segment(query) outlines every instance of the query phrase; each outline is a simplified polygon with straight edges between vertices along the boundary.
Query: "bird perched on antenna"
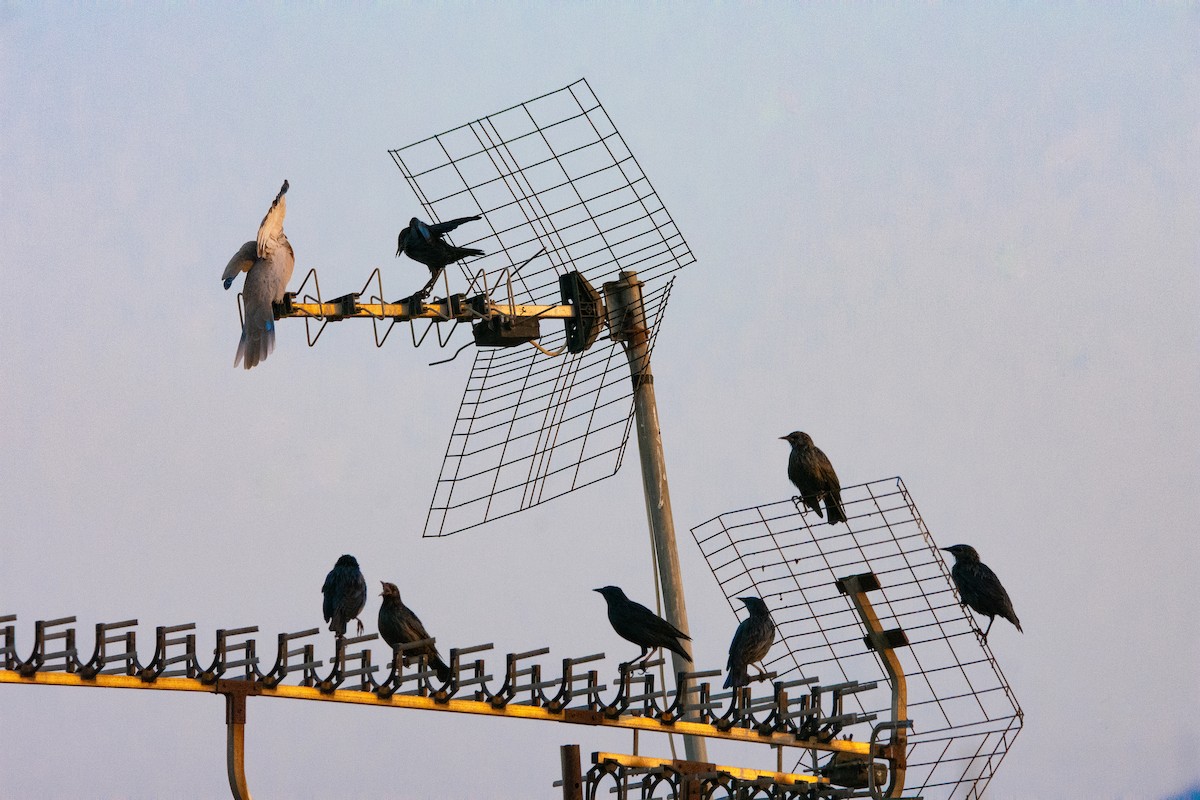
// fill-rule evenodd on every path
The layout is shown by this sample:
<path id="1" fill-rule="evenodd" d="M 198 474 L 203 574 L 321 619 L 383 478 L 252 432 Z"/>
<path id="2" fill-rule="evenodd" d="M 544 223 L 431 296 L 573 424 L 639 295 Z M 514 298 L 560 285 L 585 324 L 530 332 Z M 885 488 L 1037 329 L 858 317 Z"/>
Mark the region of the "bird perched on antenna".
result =
<path id="1" fill-rule="evenodd" d="M 767 654 L 775 638 L 776 629 L 765 602 L 754 595 L 737 598 L 744 603 L 749 613 L 748 617 L 739 624 L 730 645 L 727 666 L 728 675 L 724 683 L 724 688 L 736 688 L 746 685 L 749 681 L 747 666 L 761 661 Z M 760 669 L 760 675 L 765 673 Z"/>
<path id="2" fill-rule="evenodd" d="M 385 642 L 394 648 L 400 645 L 406 645 L 432 638 L 416 614 L 403 603 L 397 586 L 389 582 L 382 582 L 382 601 L 378 616 L 378 630 Z M 435 646 L 431 643 L 415 649 L 406 651 L 403 655 L 403 664 L 406 666 L 421 655 L 425 656 L 429 665 L 435 670 L 439 679 L 444 683 L 450 680 L 451 670 L 441 658 Z"/>
<path id="3" fill-rule="evenodd" d="M 951 576 L 958 590 L 962 603 L 976 612 L 989 618 L 987 629 L 981 634 L 985 644 L 995 616 L 1007 619 L 1023 634 L 1023 631 L 1008 594 L 995 574 L 988 566 L 982 563 L 976 550 L 969 545 L 960 544 L 940 549 L 952 554 L 956 559 L 951 571 Z"/>
<path id="4" fill-rule="evenodd" d="M 348 622 L 353 618 L 357 623 L 358 635 L 362 634 L 364 626 L 358 617 L 365 605 L 367 594 L 366 583 L 357 561 L 352 555 L 344 554 L 338 560 L 333 568 L 328 574 L 322 587 L 324 619 L 330 623 L 329 630 L 334 631 L 337 637 L 345 636 Z"/>
<path id="5" fill-rule="evenodd" d="M 264 361 L 274 349 L 275 333 L 273 303 L 282 301 L 294 267 L 294 252 L 282 228 L 286 210 L 285 196 L 290 184 L 285 180 L 273 203 L 261 222 L 256 241 L 247 241 L 237 252 L 229 262 L 222 275 L 223 286 L 227 291 L 238 273 L 247 272 L 242 293 L 244 304 L 244 324 L 235 359 L 235 367 L 242 362 L 247 370 Z"/>
<path id="6" fill-rule="evenodd" d="M 608 620 L 618 635 L 642 648 L 642 655 L 627 664 L 646 661 L 655 649 L 666 648 L 681 655 L 688 661 L 693 661 L 680 640 L 690 641 L 690 637 L 643 605 L 629 599 L 619 587 L 609 585 L 593 590 L 603 595 L 607 603 Z"/>
<path id="7" fill-rule="evenodd" d="M 427 297 L 436 281 L 447 265 L 468 257 L 485 255 L 481 249 L 457 247 L 446 242 L 442 237 L 465 222 L 480 220 L 481 216 L 469 216 L 435 224 L 429 224 L 415 217 L 410 220 L 409 225 L 400 232 L 398 239 L 397 258 L 402 254 L 427 266 L 430 272 L 430 279 L 415 297 Z"/>
<path id="8" fill-rule="evenodd" d="M 780 438 L 791 444 L 792 448 L 788 464 L 788 477 L 799 490 L 801 499 L 805 506 L 822 517 L 821 503 L 823 499 L 830 525 L 847 521 L 840 497 L 840 482 L 829 459 L 814 443 L 807 433 L 796 431 Z"/>

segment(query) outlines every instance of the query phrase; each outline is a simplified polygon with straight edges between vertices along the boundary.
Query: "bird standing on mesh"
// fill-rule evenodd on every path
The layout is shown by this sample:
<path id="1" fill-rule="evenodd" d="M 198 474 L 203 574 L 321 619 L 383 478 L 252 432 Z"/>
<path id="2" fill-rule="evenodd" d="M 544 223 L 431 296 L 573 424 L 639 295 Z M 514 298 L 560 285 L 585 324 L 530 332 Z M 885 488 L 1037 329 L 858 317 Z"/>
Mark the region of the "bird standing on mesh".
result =
<path id="1" fill-rule="evenodd" d="M 951 553 L 956 559 L 951 571 L 951 576 L 958 590 L 962 602 L 976 612 L 989 618 L 989 623 L 982 635 L 985 644 L 995 616 L 999 616 L 1008 620 L 1023 634 L 1023 631 L 1008 594 L 994 572 L 986 565 L 982 563 L 976 550 L 969 545 L 960 544 L 940 549 Z"/>
<path id="2" fill-rule="evenodd" d="M 728 674 L 723 688 L 734 688 L 746 685 L 749 681 L 747 667 L 761 661 L 767 654 L 775 638 L 776 629 L 765 602 L 754 595 L 737 598 L 745 604 L 749 612 L 749 616 L 741 622 L 736 630 L 729 649 L 729 656 L 726 667 Z M 760 676 L 764 672 L 760 669 Z"/>
<path id="3" fill-rule="evenodd" d="M 242 334 L 235 358 L 235 367 L 243 362 L 245 369 L 251 369 L 270 355 L 275 346 L 275 333 L 273 303 L 282 301 L 294 267 L 294 252 L 283 230 L 283 223 L 286 212 L 285 196 L 290 184 L 285 179 L 278 194 L 260 225 L 256 241 L 247 241 L 230 260 L 222 275 L 223 286 L 227 291 L 239 272 L 247 272 L 243 288 L 244 320 Z"/>
<path id="4" fill-rule="evenodd" d="M 665 648 L 683 656 L 689 663 L 693 660 L 679 640 L 690 641 L 690 637 L 643 605 L 629 599 L 618 586 L 607 586 L 593 590 L 603 595 L 607 603 L 608 620 L 618 635 L 642 648 L 642 654 L 628 664 L 646 661 L 656 649 Z"/>
<path id="5" fill-rule="evenodd" d="M 358 617 L 364 608 L 367 596 L 367 586 L 357 561 L 352 555 L 344 554 L 338 560 L 333 568 L 328 574 L 322 587 L 324 619 L 329 622 L 329 629 L 339 637 L 345 636 L 348 622 L 353 618 L 357 623 L 358 635 L 362 634 L 364 627 L 362 621 Z"/>
<path id="6" fill-rule="evenodd" d="M 840 497 L 840 482 L 829 459 L 813 442 L 810 436 L 804 432 L 796 431 L 780 438 L 790 443 L 792 448 L 788 464 L 788 477 L 799 490 L 801 499 L 805 506 L 823 517 L 820 501 L 824 500 L 829 525 L 847 521 Z"/>
<path id="7" fill-rule="evenodd" d="M 414 297 L 426 298 L 445 266 L 468 257 L 485 255 L 481 249 L 457 247 L 444 241 L 443 236 L 465 222 L 480 220 L 481 216 L 470 216 L 435 224 L 429 224 L 415 217 L 410 220 L 409 225 L 400 232 L 398 240 L 397 258 L 402 254 L 427 266 L 430 272 L 430 280 Z"/>
<path id="8" fill-rule="evenodd" d="M 378 616 L 378 630 L 385 642 L 394 648 L 400 645 L 406 645 L 432 638 L 416 614 L 403 603 L 397 586 L 389 582 L 382 582 L 382 601 Z M 407 666 L 421 655 L 425 656 L 429 665 L 435 670 L 439 679 L 444 683 L 450 681 L 451 669 L 444 663 L 434 644 L 427 644 L 419 648 L 406 651 L 403 655 L 403 664 Z"/>

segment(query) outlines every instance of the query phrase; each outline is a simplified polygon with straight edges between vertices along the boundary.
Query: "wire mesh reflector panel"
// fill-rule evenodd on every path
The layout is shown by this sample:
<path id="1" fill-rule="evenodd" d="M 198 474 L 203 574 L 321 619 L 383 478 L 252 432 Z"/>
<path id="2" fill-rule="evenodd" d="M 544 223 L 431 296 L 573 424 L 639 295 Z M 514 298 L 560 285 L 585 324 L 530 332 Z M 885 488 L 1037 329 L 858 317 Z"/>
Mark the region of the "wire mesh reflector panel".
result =
<path id="1" fill-rule="evenodd" d="M 623 271 L 635 271 L 644 285 L 645 311 L 652 343 L 670 290 L 670 275 L 695 259 L 632 153 L 586 81 L 582 81 L 400 149 L 389 151 L 419 200 L 426 216 L 433 222 L 477 214 L 484 218 L 457 228 L 455 244 L 482 249 L 487 255 L 459 263 L 467 286 L 450 290 L 489 294 L 498 303 L 553 305 L 561 303 L 558 276 L 576 270 L 597 288 Z M 614 474 L 620 465 L 632 416 L 632 395 L 625 358 L 618 344 L 604 339 L 584 353 L 553 358 L 531 347 L 478 351 L 464 394 L 426 523 L 424 536 L 448 535 L 524 509 Z M 562 350 L 567 339 L 560 322 L 542 322 L 541 346 L 550 351 Z"/>
<path id="2" fill-rule="evenodd" d="M 877 688 L 846 697 L 847 710 L 889 718 L 892 698 L 883 663 L 863 642 L 864 630 L 849 599 L 834 586 L 837 579 L 870 571 L 877 576 L 882 588 L 869 594 L 884 629 L 902 628 L 910 645 L 896 649 L 906 676 L 909 718 L 915 725 L 908 739 L 908 768 L 905 795 L 931 798 L 979 798 L 1022 726 L 1023 714 L 996 660 L 977 636 L 975 620 L 960 606 L 946 566 L 900 477 L 843 488 L 842 496 L 849 524 L 832 525 L 790 500 L 725 513 L 691 530 L 732 609 L 743 617 L 742 604 L 733 600 L 748 593 L 764 598 L 778 627 L 776 642 L 766 660 L 767 668 L 779 672 L 779 680 L 819 676 L 827 683 L 835 679 L 879 682 Z M 870 738 L 869 723 L 850 729 L 859 742 Z"/>

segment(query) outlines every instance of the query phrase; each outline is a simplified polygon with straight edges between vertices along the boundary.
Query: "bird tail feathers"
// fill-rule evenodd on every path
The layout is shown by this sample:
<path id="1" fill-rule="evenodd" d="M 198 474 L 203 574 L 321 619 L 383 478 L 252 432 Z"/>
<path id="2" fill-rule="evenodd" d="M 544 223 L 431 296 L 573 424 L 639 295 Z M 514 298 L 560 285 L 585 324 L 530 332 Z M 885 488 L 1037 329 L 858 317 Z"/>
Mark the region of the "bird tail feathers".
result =
<path id="1" fill-rule="evenodd" d="M 847 518 L 839 496 L 829 495 L 826 501 L 826 508 L 828 512 L 828 523 L 831 525 L 841 522 L 847 522 Z"/>
<path id="2" fill-rule="evenodd" d="M 249 370 L 265 359 L 273 352 L 275 345 L 275 333 L 273 320 L 268 320 L 264 328 L 252 324 L 249 318 L 244 327 L 235 358 L 234 367 L 244 362 L 245 369 Z"/>

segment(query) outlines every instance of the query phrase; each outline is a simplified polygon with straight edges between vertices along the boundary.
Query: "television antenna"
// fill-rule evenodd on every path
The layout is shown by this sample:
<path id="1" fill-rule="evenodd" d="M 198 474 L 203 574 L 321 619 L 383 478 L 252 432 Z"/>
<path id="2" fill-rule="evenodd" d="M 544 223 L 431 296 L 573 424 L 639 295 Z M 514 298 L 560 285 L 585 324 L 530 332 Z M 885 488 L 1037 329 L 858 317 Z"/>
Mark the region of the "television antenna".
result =
<path id="1" fill-rule="evenodd" d="M 415 347 L 432 339 L 446 349 L 466 322 L 478 348 L 439 473 L 423 536 L 448 536 L 530 508 L 615 475 L 622 462 L 631 429 L 635 422 L 646 506 L 665 618 L 682 630 L 689 631 L 651 368 L 652 351 L 676 272 L 696 260 L 652 185 L 586 79 L 562 88 L 390 152 L 433 227 L 443 220 L 462 222 L 452 246 L 486 253 L 457 262 L 467 289 L 454 294 L 446 269 L 440 275 L 445 297 L 426 300 L 427 289 L 388 303 L 378 268 L 360 291 L 324 301 L 315 269 L 276 307 L 277 317 L 305 317 L 309 345 L 315 344 L 327 323 L 353 318 L 371 318 L 377 346 L 383 346 L 396 324 L 408 323 Z M 706 761 L 704 740 L 688 736 L 684 744 L 689 761 Z M 675 674 L 688 670 L 683 656 L 672 654 Z M 447 361 L 473 343 L 465 342 Z"/>

